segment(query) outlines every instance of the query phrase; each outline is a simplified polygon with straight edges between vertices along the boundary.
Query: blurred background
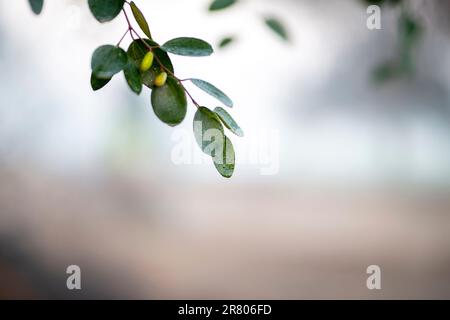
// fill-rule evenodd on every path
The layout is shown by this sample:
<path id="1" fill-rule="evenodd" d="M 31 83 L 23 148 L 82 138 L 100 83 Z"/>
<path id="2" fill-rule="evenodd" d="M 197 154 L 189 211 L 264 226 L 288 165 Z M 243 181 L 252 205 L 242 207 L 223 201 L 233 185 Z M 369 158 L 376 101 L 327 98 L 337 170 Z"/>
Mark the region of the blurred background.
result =
<path id="1" fill-rule="evenodd" d="M 222 179 L 209 161 L 174 162 L 173 152 L 180 136 L 191 137 L 194 106 L 190 106 L 186 120 L 179 128 L 170 128 L 157 120 L 150 106 L 149 90 L 134 96 L 121 74 L 100 92 L 92 92 L 89 81 L 91 53 L 101 44 L 117 42 L 127 26 L 123 16 L 103 25 L 94 20 L 84 0 L 47 0 L 40 16 L 33 15 L 26 1 L 0 1 L 0 298 L 64 299 L 97 298 L 179 299 L 218 298 L 243 299 L 369 299 L 450 298 L 450 1 L 405 1 L 415 32 L 401 32 L 403 6 L 383 6 L 381 31 L 367 29 L 367 2 L 355 0 L 246 0 L 222 12 L 208 13 L 209 0 L 135 1 L 148 18 L 155 39 L 161 43 L 179 36 L 196 36 L 216 45 L 223 36 L 234 35 L 237 40 L 209 58 L 172 58 L 180 78 L 196 77 L 211 81 L 232 97 L 236 107 L 230 111 L 246 133 L 245 138 L 232 139 L 236 149 L 237 165 L 233 179 Z M 260 22 L 267 13 L 279 18 L 288 30 L 290 41 L 283 41 Z M 66 267 L 75 264 L 82 270 L 82 291 L 68 291 Z M 367 266 L 380 265 L 382 272 L 382 290 L 367 290 Z M 215 101 L 192 88 L 200 103 L 215 108 Z M 191 158 L 203 158 L 199 149 L 193 144 Z M 407 69 L 397 68 L 408 58 Z"/>

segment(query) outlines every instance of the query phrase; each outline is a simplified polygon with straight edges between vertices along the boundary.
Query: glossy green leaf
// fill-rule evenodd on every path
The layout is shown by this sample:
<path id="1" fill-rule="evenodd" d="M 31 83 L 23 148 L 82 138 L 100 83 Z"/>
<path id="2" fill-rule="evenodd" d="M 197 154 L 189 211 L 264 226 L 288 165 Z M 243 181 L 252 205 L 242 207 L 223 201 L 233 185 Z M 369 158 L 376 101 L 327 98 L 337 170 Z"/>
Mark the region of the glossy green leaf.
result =
<path id="1" fill-rule="evenodd" d="M 88 2 L 90 10 L 95 18 L 100 22 L 105 22 L 113 20 L 121 11 L 124 5 L 125 0 L 89 0 Z"/>
<path id="2" fill-rule="evenodd" d="M 223 177 L 227 178 L 231 178 L 234 172 L 235 166 L 235 153 L 233 145 L 230 139 L 225 136 L 224 145 L 222 149 L 222 153 L 217 155 L 213 157 L 213 161 L 216 169 Z"/>
<path id="3" fill-rule="evenodd" d="M 145 17 L 141 11 L 132 0 L 130 4 L 131 9 L 136 21 L 141 29 L 148 38 L 152 39 L 150 29 Z"/>
<path id="4" fill-rule="evenodd" d="M 280 20 L 279 20 L 275 18 L 271 17 L 270 18 L 266 18 L 265 21 L 266 25 L 276 34 L 284 40 L 286 41 L 289 40 L 288 32 Z"/>
<path id="5" fill-rule="evenodd" d="M 29 3 L 33 12 L 38 15 L 42 12 L 44 1 L 45 0 L 29 0 Z"/>
<path id="6" fill-rule="evenodd" d="M 100 79 L 96 77 L 94 73 L 91 73 L 90 84 L 91 82 L 91 88 L 95 91 L 99 90 L 108 84 L 111 80 L 111 78 L 105 79 Z"/>
<path id="7" fill-rule="evenodd" d="M 223 148 L 224 138 L 224 131 L 223 126 L 218 117 L 214 112 L 205 107 L 199 107 L 194 117 L 194 121 L 193 125 L 194 133 L 195 138 L 202 151 L 210 156 L 214 156 L 216 150 Z"/>
<path id="8" fill-rule="evenodd" d="M 160 49 L 158 43 L 148 39 L 143 40 L 146 42 L 148 46 L 153 47 L 153 52 L 156 58 L 154 60 L 152 67 L 147 71 L 142 73 L 142 81 L 148 88 L 153 88 L 155 79 L 157 75 L 161 72 L 161 66 L 158 61 L 159 60 L 170 72 L 174 73 L 174 69 L 170 58 L 166 52 Z M 134 40 L 130 45 L 127 52 L 128 56 L 139 66 L 141 64 L 142 60 L 149 50 L 149 48 L 144 44 L 142 40 Z"/>
<path id="9" fill-rule="evenodd" d="M 165 85 L 161 87 L 155 87 L 152 91 L 151 98 L 151 102 L 154 112 L 161 121 L 171 126 L 175 126 L 181 123 L 185 118 L 187 110 L 187 101 L 185 91 L 178 82 L 178 81 L 171 77 L 169 77 Z"/>
<path id="10" fill-rule="evenodd" d="M 197 79 L 190 79 L 191 82 L 196 86 L 202 90 L 220 101 L 226 106 L 231 107 L 229 108 L 233 107 L 233 103 L 231 99 L 224 93 L 219 89 L 210 83 L 203 80 Z"/>
<path id="11" fill-rule="evenodd" d="M 130 60 L 123 70 L 125 78 L 129 86 L 132 91 L 139 95 L 141 93 L 142 89 L 142 80 L 140 71 L 135 62 L 130 59 Z"/>
<path id="12" fill-rule="evenodd" d="M 93 72 L 97 78 L 104 79 L 108 79 L 117 73 L 123 70 L 126 65 L 128 61 L 127 55 L 124 50 L 118 47 L 111 45 L 103 45 L 95 50 L 92 57 L 91 63 L 91 67 Z"/>
<path id="13" fill-rule="evenodd" d="M 187 56 L 196 56 L 198 57 L 203 56 L 207 56 L 211 55 L 214 51 L 210 44 L 200 39 L 194 38 L 183 37 L 179 38 L 173 39 L 164 44 L 161 48 L 167 52 L 178 55 Z"/>
<path id="14" fill-rule="evenodd" d="M 228 112 L 224 109 L 220 107 L 218 107 L 214 109 L 214 111 L 218 116 L 222 122 L 229 130 L 235 134 L 240 137 L 244 137 L 244 133 L 237 123 Z"/>
<path id="15" fill-rule="evenodd" d="M 211 4 L 209 8 L 209 11 L 216 11 L 224 9 L 229 7 L 237 3 L 237 0 L 214 0 Z"/>

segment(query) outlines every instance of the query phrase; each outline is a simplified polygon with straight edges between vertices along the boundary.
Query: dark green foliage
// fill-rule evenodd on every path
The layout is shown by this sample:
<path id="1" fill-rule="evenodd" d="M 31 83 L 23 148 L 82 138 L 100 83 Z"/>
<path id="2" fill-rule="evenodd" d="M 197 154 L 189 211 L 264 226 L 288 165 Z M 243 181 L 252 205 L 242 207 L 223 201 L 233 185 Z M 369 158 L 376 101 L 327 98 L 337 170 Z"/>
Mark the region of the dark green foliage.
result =
<path id="1" fill-rule="evenodd" d="M 272 17 L 266 17 L 265 19 L 265 23 L 270 29 L 271 30 L 282 39 L 286 41 L 289 40 L 288 32 L 280 20 L 276 18 Z"/>
<path id="2" fill-rule="evenodd" d="M 156 57 L 151 68 L 147 71 L 142 74 L 142 80 L 143 84 L 150 88 L 154 87 L 154 81 L 156 77 L 161 71 L 163 68 L 168 69 L 170 73 L 174 73 L 174 69 L 170 58 L 166 52 L 160 49 L 158 44 L 152 40 L 146 39 L 133 41 L 128 48 L 127 53 L 130 59 L 135 62 L 136 66 L 140 66 L 142 60 L 149 50 L 149 47 L 151 47 L 153 52 Z"/>
<path id="3" fill-rule="evenodd" d="M 142 79 L 140 71 L 135 62 L 130 59 L 129 60 L 129 61 L 123 70 L 125 78 L 131 90 L 137 94 L 140 94 L 142 90 Z"/>
<path id="4" fill-rule="evenodd" d="M 214 0 L 211 4 L 209 8 L 210 11 L 216 11 L 224 9 L 230 7 L 236 3 L 237 3 L 237 0 Z"/>
<path id="5" fill-rule="evenodd" d="M 96 19 L 100 22 L 105 22 L 113 20 L 121 11 L 124 5 L 125 0 L 88 0 L 90 10 Z"/>
<path id="6" fill-rule="evenodd" d="M 96 91 L 102 88 L 108 84 L 111 80 L 111 78 L 105 79 L 100 79 L 96 77 L 94 73 L 91 73 L 91 80 L 90 78 L 91 88 L 95 91 Z"/>
<path id="7" fill-rule="evenodd" d="M 94 17 L 101 23 L 113 20 L 123 11 L 127 25 L 124 35 L 120 39 L 117 45 L 102 45 L 95 50 L 91 59 L 91 70 L 90 83 L 92 90 L 97 91 L 106 86 L 116 74 L 123 71 L 124 76 L 130 90 L 139 95 L 142 91 L 144 85 L 151 90 L 150 102 L 156 116 L 164 123 L 170 126 L 175 126 L 182 123 L 187 113 L 187 95 L 197 108 L 194 123 L 200 124 L 199 129 L 194 125 L 194 135 L 203 152 L 207 153 L 212 157 L 215 168 L 223 177 L 230 178 L 234 172 L 235 164 L 235 155 L 232 143 L 225 135 L 223 125 L 239 136 L 244 134 L 232 117 L 223 108 L 216 108 L 214 112 L 207 108 L 201 107 L 187 90 L 183 83 L 176 75 L 169 53 L 184 56 L 201 57 L 211 55 L 214 51 L 211 45 L 204 40 L 188 37 L 175 38 L 167 42 L 162 46 L 153 41 L 148 22 L 142 12 L 133 1 L 117 0 L 87 0 L 90 10 Z M 227 106 L 232 108 L 233 102 L 225 93 L 206 81 L 197 79 L 190 79 L 192 83 Z M 210 10 L 217 10 L 226 8 L 237 2 L 236 0 L 218 0 L 213 3 Z M 127 11 L 124 7 L 126 2 L 145 37 L 141 37 L 131 24 Z M 38 14 L 42 11 L 43 0 L 28 0 L 34 13 Z M 126 52 L 120 45 L 128 33 L 132 40 Z M 211 129 L 215 129 L 216 137 L 208 137 Z M 223 47 L 233 40 L 229 39 L 222 43 Z M 148 59 L 141 63 L 146 55 Z"/>
<path id="8" fill-rule="evenodd" d="M 383 84 L 389 81 L 412 75 L 414 71 L 413 57 L 415 50 L 419 44 L 423 31 L 422 26 L 418 18 L 411 15 L 404 11 L 399 20 L 398 32 L 399 42 L 399 46 L 397 55 L 389 61 L 382 64 L 376 68 L 373 73 L 373 77 L 376 83 Z"/>
<path id="9" fill-rule="evenodd" d="M 170 126 L 175 126 L 181 123 L 185 118 L 187 110 L 187 103 L 185 91 L 175 78 L 169 77 L 165 85 L 161 87 L 156 87 L 152 90 L 151 101 L 152 106 L 155 113 L 160 120 Z"/>
<path id="10" fill-rule="evenodd" d="M 131 9 L 136 21 L 141 29 L 144 33 L 149 39 L 153 39 L 152 38 L 149 26 L 144 15 L 143 14 L 133 1 L 131 1 L 130 5 Z"/>
<path id="11" fill-rule="evenodd" d="M 44 2 L 44 0 L 28 0 L 32 10 L 36 15 L 39 15 L 41 12 L 43 8 Z"/>
<path id="12" fill-rule="evenodd" d="M 401 40 L 400 45 L 400 57 L 402 62 L 401 65 L 402 70 L 407 73 L 411 72 L 413 68 L 412 58 L 413 52 L 415 48 L 418 44 L 420 37 L 422 33 L 422 28 L 419 22 L 412 16 L 405 13 L 400 17 L 399 30 Z"/>
<path id="13" fill-rule="evenodd" d="M 128 61 L 126 52 L 122 49 L 112 45 L 104 45 L 96 49 L 92 57 L 91 66 L 93 72 L 97 78 L 102 79 L 108 79 L 112 78 L 115 74 L 123 70 L 126 65 Z"/>
<path id="14" fill-rule="evenodd" d="M 223 49 L 223 48 L 227 47 L 235 41 L 235 38 L 230 36 L 228 37 L 226 37 L 220 40 L 219 45 L 218 43 L 219 48 Z"/>
<path id="15" fill-rule="evenodd" d="M 210 44 L 200 39 L 185 37 L 173 39 L 164 44 L 161 48 L 165 51 L 174 54 L 184 56 L 189 56 L 198 57 L 207 56 L 211 55 L 214 51 Z"/>

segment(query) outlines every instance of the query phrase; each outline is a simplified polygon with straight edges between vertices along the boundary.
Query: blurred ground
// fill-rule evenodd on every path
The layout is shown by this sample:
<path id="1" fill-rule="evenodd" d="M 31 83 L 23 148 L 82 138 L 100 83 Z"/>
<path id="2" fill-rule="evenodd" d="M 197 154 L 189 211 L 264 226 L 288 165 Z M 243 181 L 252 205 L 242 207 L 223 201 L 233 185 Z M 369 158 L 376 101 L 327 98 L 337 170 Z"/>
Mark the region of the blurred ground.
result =
<path id="1" fill-rule="evenodd" d="M 309 187 L 292 187 L 276 185 L 244 185 L 231 189 L 210 185 L 183 190 L 183 186 L 166 186 L 152 182 L 152 178 L 113 177 L 94 180 L 87 177 L 60 178 L 24 171 L 1 171 L 0 181 L 0 298 L 9 298 L 248 298 L 294 299 L 303 298 L 450 298 L 450 234 L 450 201 L 447 193 L 396 189 L 379 191 L 374 190 Z M 77 263 L 82 269 L 82 292 L 77 294 L 65 288 L 66 266 Z M 367 291 L 365 269 L 374 263 L 382 267 L 382 291 Z M 160 200 L 176 194 L 170 203 Z M 218 205 L 217 198 L 228 200 Z"/>

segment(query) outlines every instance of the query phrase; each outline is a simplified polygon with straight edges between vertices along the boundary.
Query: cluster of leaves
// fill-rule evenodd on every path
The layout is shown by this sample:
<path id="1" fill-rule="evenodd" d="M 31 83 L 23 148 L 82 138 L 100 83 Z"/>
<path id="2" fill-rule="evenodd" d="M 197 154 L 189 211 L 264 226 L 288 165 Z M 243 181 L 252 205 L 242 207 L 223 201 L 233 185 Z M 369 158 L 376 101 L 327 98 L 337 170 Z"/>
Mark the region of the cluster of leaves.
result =
<path id="1" fill-rule="evenodd" d="M 413 54 L 415 49 L 418 45 L 423 33 L 423 28 L 421 23 L 418 18 L 410 13 L 407 9 L 407 3 L 403 0 L 363 0 L 363 2 L 369 5 L 389 6 L 396 7 L 401 6 L 402 12 L 399 19 L 398 28 L 399 47 L 396 57 L 384 63 L 383 63 L 374 70 L 374 80 L 379 83 L 385 83 L 388 81 L 410 75 L 414 71 Z"/>
<path id="2" fill-rule="evenodd" d="M 212 157 L 213 163 L 218 171 L 223 177 L 230 178 L 233 174 L 235 167 L 235 154 L 233 145 L 230 140 L 225 134 L 224 126 L 238 136 L 243 136 L 243 132 L 236 122 L 226 110 L 218 106 L 213 111 L 197 103 L 186 88 L 183 82 L 189 82 L 221 102 L 225 107 L 233 108 L 233 102 L 226 94 L 210 83 L 200 79 L 190 78 L 182 80 L 177 77 L 169 54 L 194 57 L 202 57 L 211 55 L 214 51 L 211 45 L 200 39 L 188 37 L 175 38 L 160 45 L 153 39 L 147 20 L 142 12 L 133 1 L 129 2 L 125 0 L 88 0 L 90 11 L 97 20 L 102 23 L 115 19 L 122 11 L 125 15 L 128 26 L 123 36 L 116 45 L 108 44 L 98 47 L 92 55 L 91 64 L 92 73 L 90 81 L 92 89 L 96 91 L 106 86 L 116 74 L 123 73 L 130 89 L 139 96 L 145 86 L 151 90 L 151 104 L 155 114 L 162 122 L 170 126 L 176 126 L 183 122 L 187 114 L 188 96 L 197 109 L 194 119 L 194 132 L 195 138 L 204 153 Z M 131 24 L 125 5 L 128 5 L 138 25 L 145 37 L 141 37 Z M 31 6 L 36 15 L 41 12 L 44 0 L 29 0 Z M 132 40 L 126 51 L 120 45 L 128 34 Z"/>
<path id="3" fill-rule="evenodd" d="M 280 38 L 285 41 L 289 41 L 289 35 L 286 28 L 282 22 L 277 18 L 271 15 L 264 16 L 264 22 L 266 26 Z M 214 12 L 223 10 L 231 7 L 239 3 L 239 0 L 213 0 L 209 7 L 209 11 Z M 227 36 L 220 40 L 219 45 L 220 48 L 223 48 L 235 41 L 235 36 Z"/>
<path id="4" fill-rule="evenodd" d="M 423 30 L 422 25 L 419 19 L 407 11 L 407 0 L 360 0 L 366 5 L 372 5 L 396 7 L 402 6 L 402 14 L 399 20 L 399 25 L 398 29 L 399 37 L 399 46 L 397 54 L 394 58 L 378 66 L 374 71 L 373 75 L 376 82 L 380 83 L 384 83 L 388 81 L 410 75 L 413 71 L 414 67 L 413 59 L 414 49 L 418 46 Z M 272 17 L 266 17 L 264 20 L 265 24 L 283 40 L 289 40 L 289 35 L 281 21 Z M 208 10 L 215 12 L 229 8 L 239 3 L 239 0 L 212 0 Z M 219 43 L 219 47 L 226 47 L 236 39 L 232 36 L 226 36 Z"/>

